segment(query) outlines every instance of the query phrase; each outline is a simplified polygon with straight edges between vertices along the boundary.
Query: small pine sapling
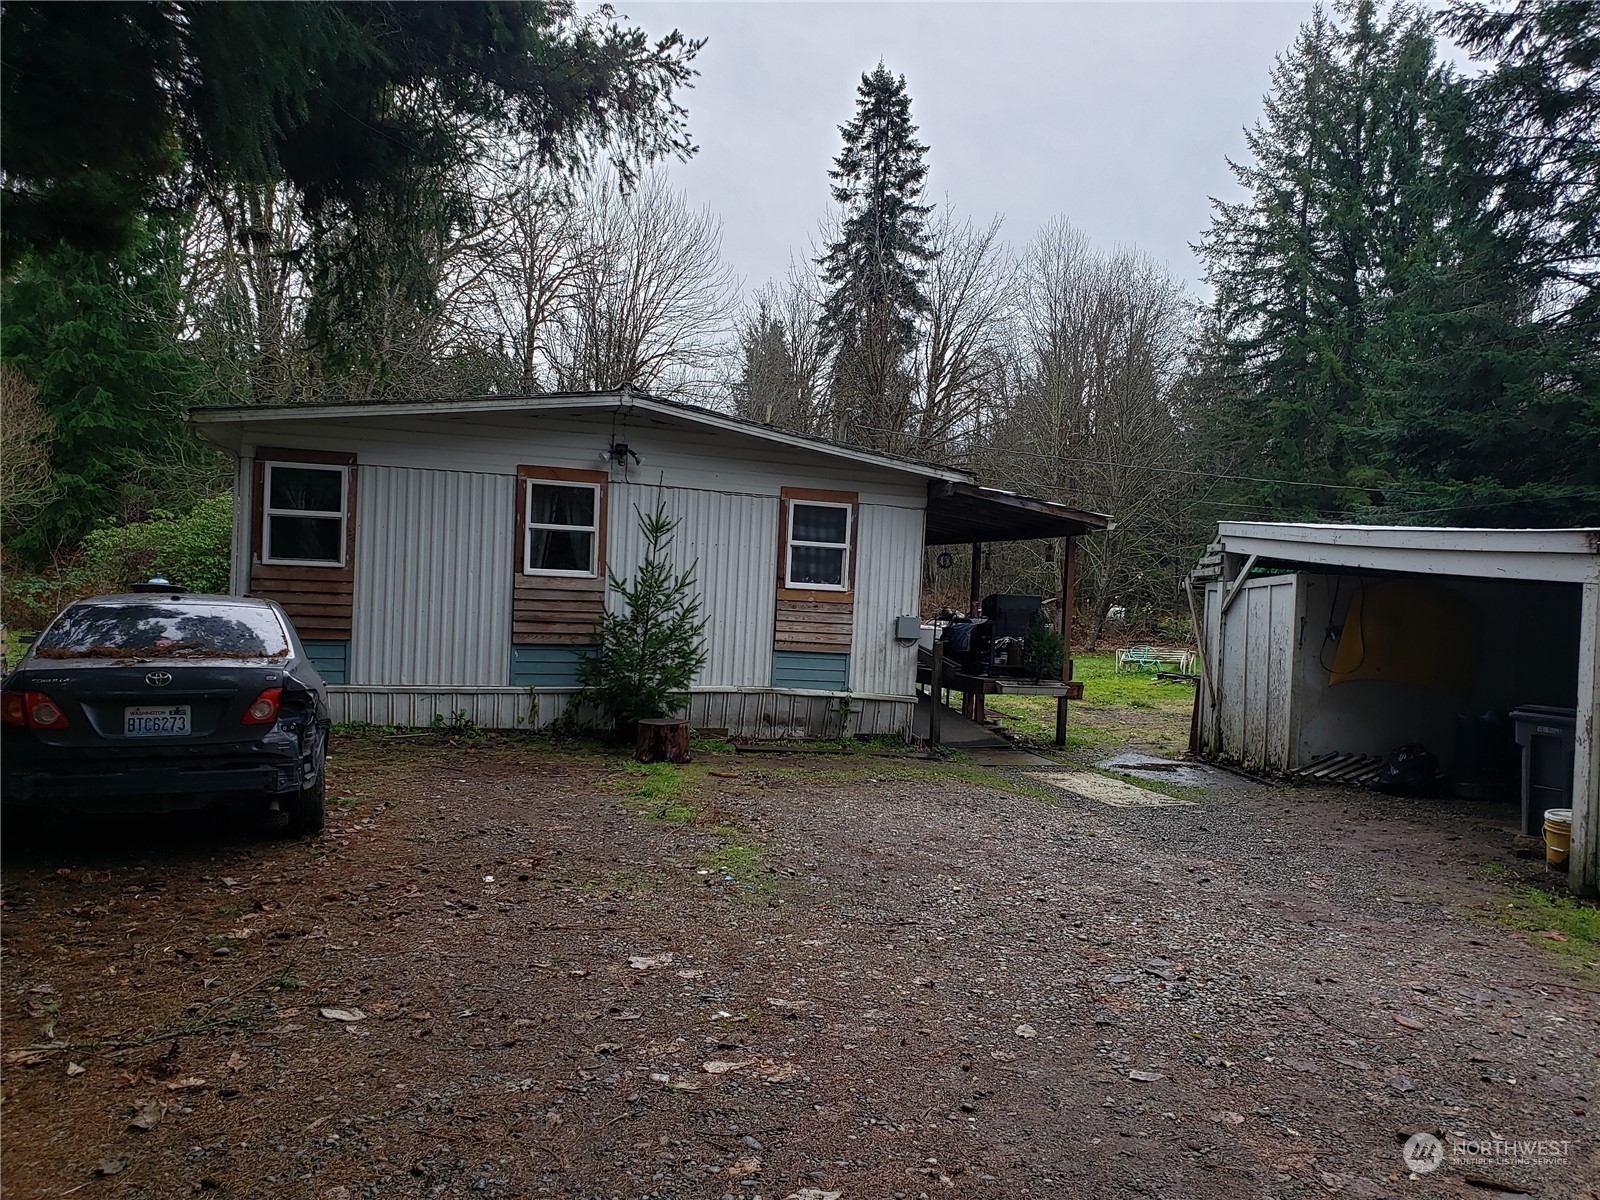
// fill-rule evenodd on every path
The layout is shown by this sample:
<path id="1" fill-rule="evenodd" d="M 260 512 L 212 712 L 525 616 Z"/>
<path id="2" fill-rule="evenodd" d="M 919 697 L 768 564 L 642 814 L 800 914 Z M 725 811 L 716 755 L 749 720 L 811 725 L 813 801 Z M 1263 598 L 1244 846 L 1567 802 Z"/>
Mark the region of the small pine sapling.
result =
<path id="1" fill-rule="evenodd" d="M 1060 677 L 1064 655 L 1064 640 L 1043 612 L 1036 613 L 1025 637 L 1023 655 L 1023 667 L 1032 677 L 1040 679 L 1052 679 Z"/>
<path id="2" fill-rule="evenodd" d="M 623 600 L 623 611 L 601 615 L 598 647 L 579 662 L 579 679 L 593 705 L 614 723 L 618 737 L 629 738 L 638 720 L 666 717 L 683 706 L 691 680 L 705 662 L 704 630 L 708 619 L 702 614 L 695 578 L 697 563 L 682 571 L 674 570 L 671 553 L 673 534 L 681 521 L 668 517 L 664 501 L 658 497 L 654 510 L 648 514 L 634 507 L 645 546 L 644 558 L 635 571 L 631 584 L 608 571 L 609 584 Z"/>

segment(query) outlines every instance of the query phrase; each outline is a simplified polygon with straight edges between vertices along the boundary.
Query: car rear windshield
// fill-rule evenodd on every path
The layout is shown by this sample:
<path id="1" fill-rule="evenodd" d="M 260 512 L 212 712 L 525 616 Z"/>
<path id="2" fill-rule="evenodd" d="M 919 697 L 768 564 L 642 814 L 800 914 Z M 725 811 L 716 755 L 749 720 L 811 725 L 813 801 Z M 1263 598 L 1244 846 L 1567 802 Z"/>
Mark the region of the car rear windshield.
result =
<path id="1" fill-rule="evenodd" d="M 285 658 L 290 650 L 282 624 L 272 610 L 244 606 L 153 602 L 144 604 L 76 605 L 65 611 L 34 644 L 34 655 L 50 659 L 106 658 L 123 659 L 166 658 L 210 659 L 227 658 Z"/>

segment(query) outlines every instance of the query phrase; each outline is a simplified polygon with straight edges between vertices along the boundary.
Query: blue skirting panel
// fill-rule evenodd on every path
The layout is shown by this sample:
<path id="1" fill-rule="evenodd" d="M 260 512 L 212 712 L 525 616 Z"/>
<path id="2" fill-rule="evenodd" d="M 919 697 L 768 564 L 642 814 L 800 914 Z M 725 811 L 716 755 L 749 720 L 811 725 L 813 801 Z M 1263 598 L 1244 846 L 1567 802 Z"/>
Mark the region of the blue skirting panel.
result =
<path id="1" fill-rule="evenodd" d="M 513 645 L 511 655 L 511 685 L 518 687 L 579 688 L 578 665 L 581 658 L 592 650 L 586 646 L 532 645 Z"/>
<path id="2" fill-rule="evenodd" d="M 794 689 L 844 691 L 849 689 L 849 672 L 850 654 L 839 654 L 775 651 L 773 657 L 772 687 Z"/>
<path id="3" fill-rule="evenodd" d="M 303 645 L 312 664 L 328 685 L 346 685 L 349 681 L 349 663 L 350 641 L 304 641 Z"/>

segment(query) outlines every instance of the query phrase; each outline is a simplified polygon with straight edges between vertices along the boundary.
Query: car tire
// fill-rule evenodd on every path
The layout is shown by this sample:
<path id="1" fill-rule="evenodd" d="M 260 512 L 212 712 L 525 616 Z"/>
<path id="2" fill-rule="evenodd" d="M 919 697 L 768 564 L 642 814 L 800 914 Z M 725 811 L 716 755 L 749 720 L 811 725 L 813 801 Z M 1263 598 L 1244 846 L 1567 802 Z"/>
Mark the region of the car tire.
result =
<path id="1" fill-rule="evenodd" d="M 288 836 L 295 837 L 313 836 L 321 833 L 325 823 L 325 801 L 326 767 L 325 749 L 319 748 L 319 752 L 315 757 L 317 777 L 314 783 L 301 789 L 290 798 L 288 809 L 288 820 L 285 831 Z"/>

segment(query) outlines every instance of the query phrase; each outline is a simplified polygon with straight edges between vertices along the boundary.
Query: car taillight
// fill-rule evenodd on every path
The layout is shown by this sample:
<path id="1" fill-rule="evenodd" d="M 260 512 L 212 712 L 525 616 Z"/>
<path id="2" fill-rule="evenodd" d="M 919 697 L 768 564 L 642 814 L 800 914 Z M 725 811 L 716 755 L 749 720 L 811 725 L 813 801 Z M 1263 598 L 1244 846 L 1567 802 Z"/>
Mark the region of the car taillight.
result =
<path id="1" fill-rule="evenodd" d="M 11 692 L 4 694 L 3 704 L 0 708 L 0 714 L 6 724 L 23 725 L 38 729 L 50 729 L 55 730 L 67 728 L 68 722 L 65 714 L 58 704 L 45 694 L 33 692 Z"/>
<path id="2" fill-rule="evenodd" d="M 243 724 L 250 725 L 273 724 L 277 718 L 281 693 L 281 688 L 271 688 L 262 692 L 250 706 L 242 720 Z"/>

